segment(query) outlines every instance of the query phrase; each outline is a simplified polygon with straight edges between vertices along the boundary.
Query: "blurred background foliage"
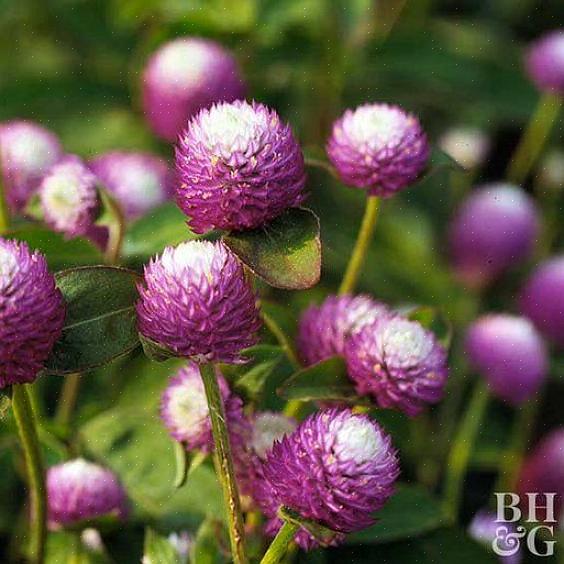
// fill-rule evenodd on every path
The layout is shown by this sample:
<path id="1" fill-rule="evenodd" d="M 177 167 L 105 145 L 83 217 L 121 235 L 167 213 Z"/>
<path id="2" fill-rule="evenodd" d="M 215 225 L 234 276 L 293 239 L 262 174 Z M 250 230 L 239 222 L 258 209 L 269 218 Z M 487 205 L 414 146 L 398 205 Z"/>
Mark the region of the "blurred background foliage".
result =
<path id="1" fill-rule="evenodd" d="M 169 38 L 185 35 L 205 35 L 232 49 L 249 83 L 249 96 L 275 107 L 292 125 L 307 151 L 316 155 L 322 150 L 331 123 L 344 109 L 370 100 L 397 103 L 418 114 L 433 141 L 453 125 L 478 126 L 493 143 L 484 166 L 474 177 L 475 183 L 502 179 L 510 155 L 539 97 L 522 70 L 522 51 L 529 41 L 564 22 L 564 2 L 553 0 L 0 0 L 0 121 L 23 117 L 38 121 L 59 134 L 66 150 L 88 158 L 111 149 L 149 150 L 172 158 L 172 147 L 157 141 L 145 124 L 139 102 L 140 75 L 148 55 Z M 84 378 L 77 415 L 81 428 L 78 448 L 118 470 L 134 503 L 132 526 L 109 534 L 106 540 L 111 557 L 119 563 L 140 562 L 145 524 L 165 533 L 180 527 L 195 532 L 205 517 L 209 520 L 200 528 L 197 563 L 221 561 L 221 556 L 209 548 L 210 525 L 222 514 L 212 469 L 205 465 L 196 470 L 186 487 L 175 493 L 173 445 L 155 416 L 159 395 L 176 361 L 156 365 L 137 352 Z M 392 304 L 437 305 L 454 325 L 453 373 L 466 371 L 458 340 L 461 330 L 481 310 L 515 310 L 514 297 L 532 264 L 508 275 L 480 299 L 454 282 L 445 259 L 445 225 L 467 187 L 452 171 L 444 170 L 385 204 L 359 287 Z M 363 208 L 364 193 L 343 188 L 323 171 L 312 170 L 309 181 L 310 205 L 321 217 L 324 260 L 321 285 L 307 292 L 293 293 L 261 289 L 274 305 L 270 307 L 291 334 L 301 307 L 335 289 L 349 256 Z M 407 532 L 364 538 L 368 543 L 299 557 L 303 562 L 487 562 L 489 556 L 458 529 L 444 529 L 437 510 L 421 516 L 420 526 Z M 475 452 L 465 495 L 466 518 L 488 502 L 496 464 L 505 445 L 513 414 L 509 408 L 493 401 Z M 0 428 L 0 561 L 6 561 L 23 539 L 22 480 L 8 419 Z M 154 213 L 151 221 L 133 227 L 126 242 L 125 261 L 134 268 L 167 244 L 189 237 L 180 214 L 167 207 Z M 408 454 L 434 448 L 436 436 L 425 436 L 425 422 L 421 422 L 422 437 L 413 438 L 403 417 L 392 412 L 379 414 L 402 452 L 404 479 L 425 481 L 425 466 L 410 464 Z M 561 403 L 564 391 L 564 359 L 556 357 L 536 433 L 563 422 Z M 276 353 L 269 369 L 246 380 L 252 397 L 256 381 L 269 380 L 261 396 L 263 405 L 276 405 L 275 389 L 291 372 L 291 367 Z M 399 521 L 437 505 L 428 492 L 419 490 L 403 495 L 391 510 Z M 43 441 L 49 464 L 64 459 L 68 438 L 60 428 L 46 426 Z M 39 409 L 52 415 L 61 381 L 53 377 L 41 380 Z M 50 256 L 51 263 L 58 268 L 97 259 L 76 248 L 75 254 Z M 67 562 L 65 534 L 51 538 L 50 562 Z M 553 147 L 564 146 L 563 115 L 548 144 Z M 449 426 L 458 414 L 441 414 L 439 409 L 431 415 Z M 561 250 L 564 235 L 560 221 L 555 248 Z M 561 214 L 562 200 L 550 203 L 554 216 Z M 527 180 L 527 190 L 534 191 L 536 174 Z M 84 554 L 85 563 L 102 557 Z"/>

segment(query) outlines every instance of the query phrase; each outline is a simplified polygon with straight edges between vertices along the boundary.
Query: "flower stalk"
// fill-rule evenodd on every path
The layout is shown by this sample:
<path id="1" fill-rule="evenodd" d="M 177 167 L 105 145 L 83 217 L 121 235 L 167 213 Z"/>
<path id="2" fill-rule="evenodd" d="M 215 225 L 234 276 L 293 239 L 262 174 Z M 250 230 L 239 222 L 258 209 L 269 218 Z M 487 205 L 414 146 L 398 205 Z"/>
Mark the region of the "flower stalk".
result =
<path id="1" fill-rule="evenodd" d="M 214 460 L 218 477 L 222 487 L 227 512 L 229 531 L 233 561 L 237 564 L 244 564 L 248 562 L 245 550 L 245 544 L 244 523 L 242 515 L 238 490 L 233 463 L 229 436 L 226 424 L 226 420 L 223 403 L 213 363 L 200 364 L 200 370 L 207 398 L 215 448 Z"/>
<path id="2" fill-rule="evenodd" d="M 290 543 L 299 529 L 299 525 L 296 523 L 284 521 L 284 523 L 278 532 L 261 561 L 261 564 L 276 564 L 282 561 L 288 550 Z"/>
<path id="3" fill-rule="evenodd" d="M 10 222 L 9 212 L 6 199 L 3 183 L 0 178 L 0 235 L 2 235 L 8 231 Z"/>

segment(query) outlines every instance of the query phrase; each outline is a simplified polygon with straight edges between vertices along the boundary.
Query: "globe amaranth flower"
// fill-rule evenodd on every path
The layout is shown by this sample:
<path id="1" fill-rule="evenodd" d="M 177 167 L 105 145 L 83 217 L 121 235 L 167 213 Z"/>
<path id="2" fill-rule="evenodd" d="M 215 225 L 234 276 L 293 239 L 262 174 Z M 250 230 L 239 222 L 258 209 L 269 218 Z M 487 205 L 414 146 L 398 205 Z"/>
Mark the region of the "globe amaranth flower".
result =
<path id="1" fill-rule="evenodd" d="M 439 145 L 442 150 L 449 155 L 463 167 L 470 170 L 478 167 L 483 164 L 485 160 L 490 147 L 490 141 L 487 135 L 480 128 L 466 127 L 463 126 L 450 129 L 443 134 L 439 140 Z"/>
<path id="2" fill-rule="evenodd" d="M 519 405 L 536 394 L 545 380 L 548 368 L 548 355 L 543 340 L 530 321 L 522 317 L 504 314 L 492 314 L 481 317 L 470 326 L 466 336 L 465 347 L 470 362 L 487 381 L 490 389 L 495 396 L 514 405 Z"/>
<path id="3" fill-rule="evenodd" d="M 115 151 L 98 156 L 88 164 L 98 178 L 101 184 L 117 199 L 127 220 L 134 220 L 145 214 L 158 205 L 166 201 L 172 196 L 173 186 L 172 172 L 169 168 L 165 160 L 151 154 Z"/>
<path id="4" fill-rule="evenodd" d="M 520 306 L 521 312 L 531 319 L 539 331 L 545 336 L 550 339 L 561 348 L 564 348 L 564 302 L 563 298 L 564 292 L 564 255 L 560 255 L 550 259 L 538 266 L 525 284 L 520 297 Z"/>
<path id="5" fill-rule="evenodd" d="M 505 270 L 530 256 L 536 242 L 539 230 L 538 212 L 532 200 L 521 188 L 509 184 L 493 183 L 482 187 L 471 193 L 459 209 L 450 226 L 448 235 L 453 267 L 458 277 L 467 285 L 479 287 L 500 275 Z"/>
<path id="6" fill-rule="evenodd" d="M 97 188 L 98 181 L 96 177 L 80 159 L 73 155 L 69 155 L 53 166 L 44 177 L 39 188 L 39 196 L 44 218 L 47 224 L 57 231 L 63 233 L 69 238 L 80 236 L 86 236 L 93 229 L 99 210 L 99 202 Z"/>
<path id="7" fill-rule="evenodd" d="M 25 121 L 0 122 L 0 170 L 6 194 L 6 199 L 12 213 L 16 214 L 23 210 L 38 187 L 43 174 L 62 156 L 62 150 L 59 140 L 54 134 L 37 124 Z"/>
<path id="8" fill-rule="evenodd" d="M 553 93 L 557 95 L 564 95 L 564 28 L 550 32 L 532 44 L 528 51 L 526 58 L 526 68 L 531 79 L 535 84 L 539 90 Z"/>
<path id="9" fill-rule="evenodd" d="M 397 106 L 380 103 L 362 105 L 354 110 L 347 110 L 342 117 L 335 122 L 327 147 L 328 156 L 343 182 L 350 186 L 367 189 L 371 196 L 389 197 L 416 181 L 426 167 L 430 154 L 430 147 L 426 136 L 417 118 Z"/>
<path id="10" fill-rule="evenodd" d="M 176 199 L 179 206 L 189 219 L 189 225 L 194 232 L 203 233 L 211 229 L 238 230 L 258 228 L 278 216 L 288 208 L 297 206 L 304 201 L 305 172 L 303 154 L 289 126 L 282 122 L 276 112 L 261 104 L 236 101 L 232 103 L 222 103 L 203 110 L 189 122 L 187 127 L 179 137 L 176 152 L 177 181 L 176 186 Z"/>
<path id="11" fill-rule="evenodd" d="M 348 295 L 341 296 L 329 296 L 320 306 L 312 305 L 305 310 L 300 319 L 298 329 L 297 344 L 300 357 L 305 365 L 311 365 L 335 355 L 344 356 L 345 341 L 349 334 L 374 320 L 378 316 L 389 312 L 388 308 L 383 304 L 365 295 L 352 296 Z"/>
<path id="12" fill-rule="evenodd" d="M 111 470 L 79 458 L 48 468 L 46 481 L 48 508 L 48 520 L 51 528 L 70 527 L 84 521 L 89 521 L 108 516 L 114 516 L 123 520 L 127 515 L 127 501 L 126 494 L 118 478 Z"/>
<path id="13" fill-rule="evenodd" d="M 190 241 L 175 247 L 168 247 L 145 267 L 145 283 L 139 286 L 140 298 L 137 305 L 139 331 L 143 336 L 172 351 L 176 356 L 190 358 L 199 362 L 220 362 L 235 363 L 242 362 L 241 351 L 257 342 L 257 332 L 261 325 L 255 294 L 242 265 L 235 255 L 221 242 Z"/>
<path id="14" fill-rule="evenodd" d="M 564 525 L 564 426 L 555 429 L 541 439 L 539 443 L 527 457 L 521 469 L 517 490 L 520 496 L 522 508 L 527 516 L 529 500 L 527 493 L 535 493 L 539 494 L 536 501 L 537 511 L 537 518 L 544 522 L 552 516 L 540 507 L 548 505 L 544 494 L 555 493 L 554 504 L 554 518 L 559 524 L 561 529 Z"/>
<path id="15" fill-rule="evenodd" d="M 506 552 L 506 556 L 499 556 L 499 561 L 503 564 L 519 564 L 522 560 L 522 553 L 519 549 L 513 554 L 509 554 L 515 548 L 520 548 L 506 536 L 516 533 L 516 528 L 514 524 L 509 522 L 500 522 L 496 521 L 497 517 L 495 513 L 488 510 L 481 510 L 473 518 L 468 528 L 468 532 L 469 536 L 492 551 L 495 543 L 496 550 Z"/>
<path id="16" fill-rule="evenodd" d="M 0 238 L 0 388 L 10 385 L 34 381 L 52 350 L 53 346 L 61 334 L 65 316 L 65 308 L 61 294 L 55 285 L 55 280 L 48 270 L 46 259 L 37 252 L 31 252 L 27 244 Z"/>
<path id="17" fill-rule="evenodd" d="M 427 404 L 437 403 L 442 397 L 448 374 L 446 350 L 437 340 L 433 333 L 425 329 L 418 322 L 410 320 L 398 314 L 381 316 L 350 336 L 345 345 L 345 356 L 348 372 L 359 394 L 372 396 L 380 407 L 398 409 L 410 416 L 418 415 Z"/>
<path id="18" fill-rule="evenodd" d="M 246 89 L 235 60 L 231 54 L 215 42 L 199 38 L 180 38 L 165 44 L 154 53 L 148 62 L 143 74 L 143 105 L 146 118 L 156 134 L 169 141 L 173 141 L 186 125 L 187 121 L 200 110 L 220 101 L 231 101 L 243 98 Z"/>
<path id="19" fill-rule="evenodd" d="M 373 513 L 381 509 L 394 491 L 394 485 L 399 473 L 399 463 L 389 437 L 379 425 L 364 415 L 355 415 L 351 410 L 330 409 L 317 412 L 303 421 L 293 433 L 276 442 L 267 453 L 263 466 L 265 480 L 260 503 L 263 510 L 270 519 L 266 532 L 273 536 L 282 525 L 276 513 L 281 506 L 289 507 L 305 518 L 312 519 L 338 533 L 333 543 L 341 542 L 345 534 L 368 527 L 375 522 Z M 306 549 L 316 546 L 316 541 L 304 530 L 300 530 L 296 537 L 297 544 Z"/>

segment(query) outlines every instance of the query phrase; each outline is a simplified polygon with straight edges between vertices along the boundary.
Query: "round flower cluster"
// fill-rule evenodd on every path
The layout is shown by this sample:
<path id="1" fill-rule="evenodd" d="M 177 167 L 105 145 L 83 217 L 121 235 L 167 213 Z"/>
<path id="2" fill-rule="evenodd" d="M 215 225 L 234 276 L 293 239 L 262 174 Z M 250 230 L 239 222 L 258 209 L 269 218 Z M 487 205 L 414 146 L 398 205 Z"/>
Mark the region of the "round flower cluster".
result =
<path id="1" fill-rule="evenodd" d="M 242 362 L 241 351 L 257 342 L 256 334 L 261 325 L 255 294 L 241 264 L 234 254 L 221 242 L 190 241 L 173 248 L 168 246 L 161 255 L 151 261 L 145 268 L 145 282 L 139 285 L 140 299 L 137 306 L 139 332 L 146 338 L 173 352 L 176 356 L 190 358 L 198 362 L 220 362 L 235 363 Z"/>
<path id="2" fill-rule="evenodd" d="M 0 388 L 10 385 L 34 381 L 41 370 L 55 343 L 61 335 L 65 316 L 65 308 L 60 291 L 56 288 L 54 278 L 49 272 L 45 258 L 37 252 L 31 252 L 26 244 L 0 238 Z"/>
<path id="3" fill-rule="evenodd" d="M 38 187 L 42 177 L 49 168 L 62 157 L 62 149 L 58 139 L 54 134 L 37 124 L 25 121 L 13 121 L 0 124 L 0 172 L 6 195 L 6 199 L 12 213 L 16 214 L 23 210 Z"/>
<path id="4" fill-rule="evenodd" d="M 237 101 L 232 103 L 222 103 L 203 110 L 189 122 L 187 127 L 180 136 L 176 150 L 177 185 L 176 198 L 179 206 L 189 218 L 189 226 L 195 233 L 203 233 L 213 229 L 240 230 L 257 228 L 275 218 L 288 208 L 297 206 L 304 201 L 305 171 L 302 152 L 288 125 L 282 122 L 276 112 L 261 104 Z"/>
<path id="5" fill-rule="evenodd" d="M 473 518 L 468 529 L 469 536 L 487 548 L 491 550 L 494 539 L 497 539 L 498 546 L 504 551 L 510 552 L 514 547 L 508 537 L 516 532 L 516 528 L 514 524 L 510 523 L 506 523 L 502 526 L 507 527 L 507 533 L 504 538 L 500 538 L 497 531 L 500 526 L 495 513 L 488 510 L 481 510 Z M 511 556 L 507 555 L 500 557 L 499 561 L 503 564 L 520 564 L 522 560 L 522 552 L 520 550 Z"/>
<path id="6" fill-rule="evenodd" d="M 97 176 L 101 184 L 105 188 L 116 198 L 128 220 L 135 220 L 171 197 L 173 185 L 172 174 L 165 160 L 150 154 L 115 151 L 98 156 L 89 163 L 90 168 Z"/>
<path id="7" fill-rule="evenodd" d="M 127 516 L 128 511 L 126 494 L 121 484 L 112 471 L 98 465 L 79 458 L 49 468 L 46 481 L 48 505 L 48 517 L 51 528 L 70 527 L 88 521 L 110 516 L 123 519 Z"/>
<path id="8" fill-rule="evenodd" d="M 557 95 L 564 95 L 564 30 L 560 29 L 552 32 L 542 37 L 529 48 L 526 59 L 526 68 L 532 80 L 539 89 L 539 90 L 553 93 Z"/>
<path id="9" fill-rule="evenodd" d="M 367 189 L 371 196 L 389 197 L 416 181 L 426 168 L 430 153 L 430 147 L 425 134 L 417 118 L 399 107 L 386 104 L 365 104 L 353 110 L 347 110 L 341 118 L 335 122 L 327 147 L 328 156 L 344 183 L 350 186 Z"/>
<path id="10" fill-rule="evenodd" d="M 143 104 L 145 113 L 150 125 L 157 135 L 169 141 L 174 141 L 185 126 L 187 121 L 201 109 L 221 101 L 231 101 L 244 97 L 245 86 L 241 78 L 234 58 L 217 43 L 202 38 L 180 38 L 165 44 L 152 55 L 143 74 Z"/>
<path id="11" fill-rule="evenodd" d="M 442 150 L 449 155 L 463 167 L 469 170 L 474 169 L 483 164 L 490 148 L 490 142 L 486 134 L 481 130 L 477 128 L 465 127 L 456 127 L 445 132 L 439 140 L 439 145 Z"/>

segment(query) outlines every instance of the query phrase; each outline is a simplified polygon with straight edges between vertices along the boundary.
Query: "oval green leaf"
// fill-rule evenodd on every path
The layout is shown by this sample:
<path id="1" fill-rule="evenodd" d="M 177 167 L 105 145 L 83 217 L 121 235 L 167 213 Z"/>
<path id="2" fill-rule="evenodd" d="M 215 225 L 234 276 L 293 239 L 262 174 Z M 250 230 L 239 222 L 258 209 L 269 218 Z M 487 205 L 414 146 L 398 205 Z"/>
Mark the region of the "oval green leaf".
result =
<path id="1" fill-rule="evenodd" d="M 258 276 L 273 287 L 291 290 L 307 289 L 315 285 L 320 280 L 321 262 L 321 250 L 319 218 L 310 210 L 294 207 L 262 228 L 241 232 L 231 232 L 223 238 L 226 245 Z"/>
<path id="2" fill-rule="evenodd" d="M 134 272 L 123 268 L 100 266 L 64 270 L 56 275 L 57 284 L 63 295 L 67 310 L 62 336 L 56 344 L 46 364 L 46 369 L 49 373 L 64 374 L 86 371 L 106 363 L 133 350 L 139 343 L 136 325 L 135 303 L 138 297 L 136 284 L 140 280 L 140 276 Z"/>

